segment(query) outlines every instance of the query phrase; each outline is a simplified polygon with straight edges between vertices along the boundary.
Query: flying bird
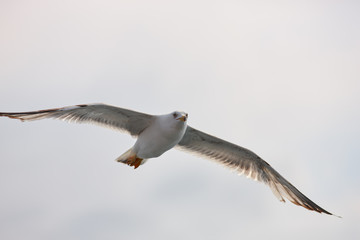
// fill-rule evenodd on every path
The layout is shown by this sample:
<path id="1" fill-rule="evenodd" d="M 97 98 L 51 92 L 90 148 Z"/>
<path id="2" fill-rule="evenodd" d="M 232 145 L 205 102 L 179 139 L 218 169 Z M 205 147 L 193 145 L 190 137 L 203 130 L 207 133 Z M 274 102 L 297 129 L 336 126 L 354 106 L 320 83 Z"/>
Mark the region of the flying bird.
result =
<path id="1" fill-rule="evenodd" d="M 102 104 L 84 104 L 73 106 L 35 111 L 25 112 L 16 112 L 12 113 L 0 112 L 0 116 L 27 121 L 38 120 L 48 118 L 58 119 L 71 122 L 82 123 L 92 123 L 97 124 L 126 132 L 137 138 L 135 144 L 127 151 L 115 160 L 136 168 L 145 163 L 147 159 L 158 157 L 174 147 L 191 152 L 216 161 L 238 171 L 239 173 L 268 185 L 274 194 L 280 201 L 285 202 L 285 198 L 295 204 L 310 210 L 331 215 L 333 214 L 320 207 L 303 194 L 266 162 L 253 152 L 245 148 L 215 137 L 191 127 L 187 124 L 188 114 L 180 111 L 175 111 L 171 113 L 163 115 L 151 115 L 113 106 Z"/>

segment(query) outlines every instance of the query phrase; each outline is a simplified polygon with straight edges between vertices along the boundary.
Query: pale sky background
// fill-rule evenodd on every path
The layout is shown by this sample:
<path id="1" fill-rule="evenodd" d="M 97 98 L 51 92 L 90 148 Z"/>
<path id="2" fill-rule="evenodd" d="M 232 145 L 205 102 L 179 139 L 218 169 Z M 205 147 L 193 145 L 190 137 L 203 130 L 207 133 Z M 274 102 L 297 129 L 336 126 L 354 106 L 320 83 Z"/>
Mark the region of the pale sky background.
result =
<path id="1" fill-rule="evenodd" d="M 113 161 L 136 141 L 126 134 L 91 125 L 79 125 L 51 120 L 24 123 L 9 119 L 0 119 L 0 239 L 72 240 L 79 239 L 323 239 L 354 239 L 360 236 L 360 162 L 360 1 L 197 1 L 159 1 L 115 0 L 89 1 L 1 0 L 0 5 L 0 111 L 25 111 L 87 103 L 101 102 L 148 113 L 161 114 L 180 109 L 189 113 L 189 125 L 253 150 L 317 204 L 342 218 L 315 213 L 289 203 L 280 203 L 266 186 L 240 176 L 213 162 L 175 150 L 170 151 L 135 170 Z"/>

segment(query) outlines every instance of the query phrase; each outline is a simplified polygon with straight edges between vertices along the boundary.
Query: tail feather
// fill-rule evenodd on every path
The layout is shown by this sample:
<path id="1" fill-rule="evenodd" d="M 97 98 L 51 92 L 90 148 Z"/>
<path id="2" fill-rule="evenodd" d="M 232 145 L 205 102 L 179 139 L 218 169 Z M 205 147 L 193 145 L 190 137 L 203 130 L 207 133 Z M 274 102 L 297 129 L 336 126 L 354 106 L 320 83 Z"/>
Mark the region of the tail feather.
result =
<path id="1" fill-rule="evenodd" d="M 128 158 L 132 157 L 136 155 L 133 150 L 133 148 L 131 148 L 128 150 L 116 159 L 117 162 L 120 162 L 125 163 L 128 159 Z"/>
<path id="2" fill-rule="evenodd" d="M 140 165 L 144 164 L 146 160 L 138 157 L 134 151 L 133 148 L 131 148 L 115 160 L 118 162 L 120 162 L 126 164 L 130 166 L 134 166 L 134 169 L 138 168 Z"/>

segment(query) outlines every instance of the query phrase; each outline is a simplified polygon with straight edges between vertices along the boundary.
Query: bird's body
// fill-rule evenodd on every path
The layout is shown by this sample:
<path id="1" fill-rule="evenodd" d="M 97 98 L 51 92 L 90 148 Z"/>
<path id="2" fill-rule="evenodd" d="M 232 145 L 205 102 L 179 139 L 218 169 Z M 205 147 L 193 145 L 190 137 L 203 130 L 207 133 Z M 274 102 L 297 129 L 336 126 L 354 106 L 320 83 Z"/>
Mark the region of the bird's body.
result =
<path id="1" fill-rule="evenodd" d="M 2 116 L 17 119 L 24 121 L 33 120 L 38 120 L 46 118 L 52 118 L 82 123 L 86 122 L 91 123 L 96 123 L 105 126 L 125 131 L 138 138 L 134 146 L 115 160 L 137 168 L 148 159 L 157 157 L 174 147 L 176 147 L 212 159 L 238 171 L 241 174 L 243 174 L 255 180 L 260 181 L 268 185 L 278 199 L 284 202 L 286 198 L 295 204 L 320 213 L 332 214 L 314 203 L 284 178 L 266 162 L 250 150 L 215 137 L 195 129 L 187 125 L 188 114 L 176 111 L 169 114 L 161 115 L 153 115 L 147 114 L 103 104 L 85 104 L 68 107 L 28 112 L 8 113 L 0 113 L 0 117 Z"/>
<path id="2" fill-rule="evenodd" d="M 156 116 L 154 120 L 153 124 L 140 133 L 136 142 L 133 148 L 136 154 L 141 158 L 147 159 L 152 158 L 158 157 L 178 144 L 182 138 L 185 132 L 187 125 L 186 121 L 176 120 L 181 114 L 186 115 L 183 113 L 176 113 L 175 111 L 176 117 L 173 117 L 174 113 L 164 115 Z"/>
<path id="3" fill-rule="evenodd" d="M 145 163 L 147 159 L 152 158 L 158 157 L 164 153 L 172 148 L 180 142 L 185 132 L 187 125 L 186 120 L 187 114 L 180 112 L 174 112 L 170 114 L 154 116 L 151 124 L 146 128 L 139 134 L 134 146 L 118 158 L 116 160 L 127 164 L 136 168 L 140 165 Z"/>

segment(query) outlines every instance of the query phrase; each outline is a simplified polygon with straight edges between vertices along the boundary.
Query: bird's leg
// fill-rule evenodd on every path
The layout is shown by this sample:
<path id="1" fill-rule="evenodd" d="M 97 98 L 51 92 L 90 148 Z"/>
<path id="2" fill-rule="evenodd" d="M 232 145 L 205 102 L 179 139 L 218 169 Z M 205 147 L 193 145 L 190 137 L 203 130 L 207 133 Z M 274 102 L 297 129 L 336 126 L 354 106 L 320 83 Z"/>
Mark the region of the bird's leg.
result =
<path id="1" fill-rule="evenodd" d="M 134 169 L 138 168 L 141 164 L 143 159 L 136 156 L 136 155 L 132 155 L 134 156 L 129 157 L 126 161 L 125 163 L 130 166 L 134 166 Z"/>
<path id="2" fill-rule="evenodd" d="M 138 168 L 141 164 L 143 159 L 141 158 L 135 157 L 135 161 L 133 162 L 132 166 L 134 166 L 134 169 Z"/>

